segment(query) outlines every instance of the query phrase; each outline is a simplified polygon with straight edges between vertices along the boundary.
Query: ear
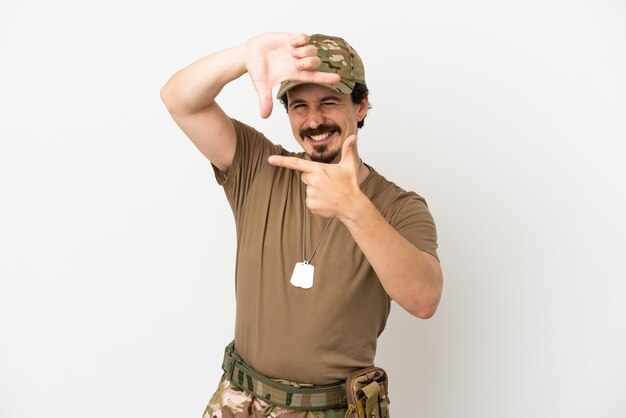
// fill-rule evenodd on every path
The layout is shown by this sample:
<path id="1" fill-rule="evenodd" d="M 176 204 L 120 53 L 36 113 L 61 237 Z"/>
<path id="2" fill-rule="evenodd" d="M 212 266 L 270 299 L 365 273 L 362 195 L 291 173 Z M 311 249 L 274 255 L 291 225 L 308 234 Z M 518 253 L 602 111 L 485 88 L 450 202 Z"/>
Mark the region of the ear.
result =
<path id="1" fill-rule="evenodd" d="M 357 115 L 357 119 L 359 122 L 363 120 L 366 116 L 368 112 L 369 108 L 369 101 L 367 97 L 363 99 L 362 99 L 360 103 L 358 104 Z"/>

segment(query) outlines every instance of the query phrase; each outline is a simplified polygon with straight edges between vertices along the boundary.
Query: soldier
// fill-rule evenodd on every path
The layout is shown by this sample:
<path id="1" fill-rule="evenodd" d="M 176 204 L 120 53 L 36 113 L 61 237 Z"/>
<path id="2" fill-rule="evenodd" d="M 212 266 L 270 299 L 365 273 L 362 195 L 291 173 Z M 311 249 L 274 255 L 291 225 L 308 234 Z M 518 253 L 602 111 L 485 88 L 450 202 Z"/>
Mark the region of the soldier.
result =
<path id="1" fill-rule="evenodd" d="M 174 74 L 162 89 L 160 95 L 177 124 L 212 164 L 218 184 L 222 185 L 235 217 L 237 235 L 235 340 L 226 348 L 223 377 L 205 412 L 205 417 L 344 417 L 347 409 L 345 383 L 347 376 L 374 364 L 377 338 L 385 327 L 392 299 L 416 317 L 427 318 L 434 314 L 442 291 L 442 274 L 438 260 L 435 224 L 423 197 L 394 185 L 361 160 L 357 147 L 357 130 L 362 127 L 370 106 L 363 63 L 356 51 L 344 39 L 323 35 L 268 33 L 251 38 L 245 43 L 202 58 Z M 286 108 L 294 137 L 304 152 L 288 152 L 248 125 L 229 117 L 215 100 L 224 86 L 247 72 L 259 96 L 261 116 L 266 119 L 273 110 L 272 88 L 280 82 L 278 97 Z M 384 391 L 379 396 L 380 416 L 388 416 Z"/>

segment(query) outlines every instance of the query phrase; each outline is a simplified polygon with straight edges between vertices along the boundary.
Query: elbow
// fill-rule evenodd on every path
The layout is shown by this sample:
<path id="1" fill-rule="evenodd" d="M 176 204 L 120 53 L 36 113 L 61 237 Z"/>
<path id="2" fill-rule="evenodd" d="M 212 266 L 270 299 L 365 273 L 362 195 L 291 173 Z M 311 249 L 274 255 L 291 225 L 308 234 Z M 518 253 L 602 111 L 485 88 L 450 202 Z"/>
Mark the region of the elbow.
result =
<path id="1" fill-rule="evenodd" d="M 434 316 L 434 315 L 436 311 L 436 307 L 435 307 L 428 309 L 424 309 L 415 314 L 414 316 L 424 320 L 429 319 Z"/>
<path id="2" fill-rule="evenodd" d="M 167 110 L 175 119 L 178 117 L 190 115 L 200 110 L 195 108 L 189 97 L 181 93 L 180 85 L 174 81 L 170 80 L 160 88 L 160 97 Z"/>
<path id="3" fill-rule="evenodd" d="M 407 309 L 412 315 L 421 319 L 430 319 L 435 313 L 439 304 L 443 289 L 443 275 L 438 262 L 433 263 L 433 269 L 429 276 L 428 285 L 415 290 L 411 302 L 410 309 Z"/>
<path id="4" fill-rule="evenodd" d="M 166 107 L 169 113 L 173 116 L 176 114 L 182 114 L 185 110 L 185 102 L 181 94 L 179 85 L 174 78 L 170 78 L 160 89 L 160 97 L 162 101 Z"/>
<path id="5" fill-rule="evenodd" d="M 160 88 L 160 97 L 163 102 L 168 110 L 171 112 L 172 110 L 172 104 L 173 100 L 171 90 L 169 83 L 169 82 Z"/>
<path id="6" fill-rule="evenodd" d="M 409 313 L 418 318 L 423 319 L 428 319 L 434 316 L 437 310 L 440 300 L 442 292 L 442 281 L 440 275 L 438 280 L 435 282 L 438 283 L 428 290 L 424 289 L 414 292 L 412 297 L 405 308 Z"/>
<path id="7" fill-rule="evenodd" d="M 436 312 L 438 303 L 436 302 L 432 302 L 430 303 L 423 303 L 413 307 L 406 309 L 410 314 L 418 318 L 423 319 L 428 319 L 434 316 L 435 312 Z"/>

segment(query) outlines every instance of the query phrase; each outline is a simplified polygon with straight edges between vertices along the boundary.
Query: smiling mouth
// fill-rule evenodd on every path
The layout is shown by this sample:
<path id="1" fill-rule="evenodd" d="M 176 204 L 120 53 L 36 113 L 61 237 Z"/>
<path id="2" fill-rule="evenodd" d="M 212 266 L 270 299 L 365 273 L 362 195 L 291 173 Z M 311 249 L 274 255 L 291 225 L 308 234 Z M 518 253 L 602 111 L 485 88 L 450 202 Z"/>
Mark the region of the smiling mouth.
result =
<path id="1" fill-rule="evenodd" d="M 309 137 L 312 141 L 317 142 L 321 142 L 328 138 L 328 137 L 334 133 L 335 132 L 326 132 L 321 134 L 315 135 L 310 135 Z"/>
<path id="2" fill-rule="evenodd" d="M 309 128 L 307 129 L 303 129 L 300 133 L 300 137 L 314 143 L 321 143 L 327 140 L 335 134 L 340 134 L 341 130 L 337 125 L 333 124 L 323 124 L 314 129 Z"/>

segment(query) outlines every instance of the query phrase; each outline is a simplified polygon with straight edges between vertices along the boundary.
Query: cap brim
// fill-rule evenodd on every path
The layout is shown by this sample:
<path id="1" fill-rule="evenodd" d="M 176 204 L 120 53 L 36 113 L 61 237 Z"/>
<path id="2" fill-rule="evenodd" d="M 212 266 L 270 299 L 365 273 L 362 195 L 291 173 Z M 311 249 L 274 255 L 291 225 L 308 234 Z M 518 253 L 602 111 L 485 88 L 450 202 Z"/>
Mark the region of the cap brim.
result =
<path id="1" fill-rule="evenodd" d="M 313 83 L 302 81 L 294 80 L 291 80 L 281 83 L 279 90 L 276 96 L 277 99 L 281 99 L 287 92 L 295 87 L 305 84 L 318 84 L 325 87 L 343 94 L 351 94 L 353 89 L 354 88 L 349 86 L 343 82 L 332 84 L 317 83 Z"/>

